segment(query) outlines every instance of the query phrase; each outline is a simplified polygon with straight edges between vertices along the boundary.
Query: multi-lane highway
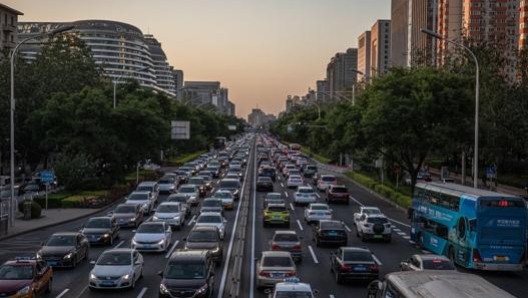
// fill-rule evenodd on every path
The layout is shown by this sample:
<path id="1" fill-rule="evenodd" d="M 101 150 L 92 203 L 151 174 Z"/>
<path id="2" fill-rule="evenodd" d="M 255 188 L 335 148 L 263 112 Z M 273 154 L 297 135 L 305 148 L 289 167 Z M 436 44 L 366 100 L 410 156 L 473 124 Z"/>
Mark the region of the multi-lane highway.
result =
<path id="1" fill-rule="evenodd" d="M 346 178 L 335 173 L 340 183 L 347 186 L 351 194 L 351 205 L 331 205 L 334 219 L 342 220 L 345 224 L 348 232 L 348 245 L 367 247 L 374 253 L 381 267 L 380 275 L 399 270 L 399 262 L 415 253 L 422 252 L 409 243 L 409 229 L 405 212 L 387 203 L 368 191 L 356 185 Z M 268 297 L 263 292 L 256 289 L 255 280 L 255 259 L 259 257 L 261 252 L 268 249 L 270 239 L 276 227 L 264 228 L 262 224 L 262 197 L 265 193 L 255 191 L 256 178 L 255 153 L 249 155 L 247 169 L 240 200 L 232 211 L 226 211 L 225 216 L 228 221 L 225 240 L 224 257 L 234 259 L 234 254 L 240 240 L 244 245 L 242 271 L 240 277 L 240 286 L 239 297 Z M 311 283 L 312 288 L 319 290 L 317 297 L 366 297 L 366 283 L 351 283 L 347 285 L 338 285 L 330 272 L 329 257 L 335 247 L 316 247 L 312 239 L 312 227 L 304 222 L 303 217 L 304 208 L 293 204 L 293 189 L 287 189 L 284 178 L 279 174 L 274 186 L 274 191 L 283 193 L 291 210 L 291 222 L 290 229 L 295 230 L 302 237 L 303 249 L 303 261 L 297 264 L 298 275 L 303 282 Z M 157 297 L 160 279 L 157 272 L 163 269 L 171 251 L 182 247 L 184 239 L 193 225 L 193 219 L 197 214 L 200 207 L 194 207 L 191 218 L 182 230 L 174 231 L 171 249 L 168 253 L 143 253 L 145 259 L 144 276 L 136 285 L 134 290 L 117 292 L 124 297 Z M 391 220 L 394 227 L 392 243 L 361 242 L 355 235 L 352 216 L 361 204 L 378 206 Z M 109 297 L 116 294 L 112 291 L 91 291 L 87 287 L 91 265 L 85 261 L 74 269 L 56 269 L 54 274 L 53 291 L 49 297 L 60 298 L 95 297 Z M 12 239 L 0 242 L 0 262 L 22 255 L 34 255 L 44 241 L 54 232 L 80 230 L 86 219 L 37 231 Z M 478 273 L 500 287 L 519 297 L 528 297 L 528 289 L 525 285 L 528 280 L 527 271 L 519 273 Z M 232 289 L 233 285 L 232 281 L 239 278 L 231 276 L 234 262 L 225 260 L 215 271 L 215 297 L 229 297 L 227 289 Z M 130 247 L 130 241 L 134 234 L 131 229 L 121 229 L 119 241 L 115 242 L 114 247 Z M 235 237 L 234 224 L 239 227 L 243 215 L 247 217 L 247 224 L 244 235 Z M 90 251 L 90 260 L 95 260 L 107 247 L 93 246 Z M 324 193 L 319 193 L 318 202 L 324 202 Z M 247 201 L 247 215 L 240 207 Z M 164 200 L 162 195 L 160 202 Z"/>

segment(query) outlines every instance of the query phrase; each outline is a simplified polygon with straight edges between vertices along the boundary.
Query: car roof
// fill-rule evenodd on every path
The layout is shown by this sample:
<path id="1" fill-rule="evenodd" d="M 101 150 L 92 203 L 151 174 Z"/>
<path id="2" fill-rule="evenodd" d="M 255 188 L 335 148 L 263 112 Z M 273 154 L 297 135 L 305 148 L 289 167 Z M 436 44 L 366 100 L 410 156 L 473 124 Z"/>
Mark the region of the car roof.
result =
<path id="1" fill-rule="evenodd" d="M 314 206 L 322 206 L 330 208 L 329 207 L 329 205 L 324 203 L 311 203 L 310 202 L 309 207 Z"/>
<path id="2" fill-rule="evenodd" d="M 52 236 L 74 236 L 80 234 L 77 232 L 55 232 L 57 233 L 53 233 Z"/>
<path id="3" fill-rule="evenodd" d="M 195 225 L 191 231 L 191 232 L 197 230 L 212 230 L 217 231 L 219 230 L 217 226 L 209 225 Z"/>
<path id="4" fill-rule="evenodd" d="M 275 230 L 274 232 L 275 236 L 277 234 L 290 234 L 297 235 L 296 231 L 292 230 Z"/>
<path id="5" fill-rule="evenodd" d="M 262 251 L 262 257 L 291 257 L 291 253 L 287 251 Z"/>
<path id="6" fill-rule="evenodd" d="M 135 250 L 131 248 L 111 248 L 113 249 L 108 249 L 104 251 L 103 250 L 103 254 L 108 253 L 116 252 L 131 253 Z"/>
<path id="7" fill-rule="evenodd" d="M 160 221 L 155 222 L 153 221 L 148 221 L 150 222 L 145 222 L 141 223 L 141 226 L 146 225 L 164 225 L 167 223 Z"/>
<path id="8" fill-rule="evenodd" d="M 374 209 L 376 210 L 380 210 L 379 207 L 371 206 L 361 206 L 359 207 L 363 210 L 368 210 L 368 209 L 372 210 Z"/>
<path id="9" fill-rule="evenodd" d="M 224 178 L 220 180 L 222 181 L 220 182 L 225 181 L 239 182 L 239 181 L 238 179 L 230 178 Z"/>
<path id="10" fill-rule="evenodd" d="M 208 211 L 206 212 L 202 212 L 197 216 L 199 217 L 203 215 L 214 215 L 221 216 L 223 215 L 219 212 Z"/>
<path id="11" fill-rule="evenodd" d="M 163 202 L 158 205 L 158 207 L 162 205 L 181 205 L 181 202 L 169 202 L 165 201 L 167 202 Z"/>
<path id="12" fill-rule="evenodd" d="M 281 282 L 276 284 L 275 287 L 275 291 L 286 292 L 298 291 L 305 292 L 312 292 L 310 284 L 306 283 L 296 282 L 284 281 L 286 282 Z"/>
<path id="13" fill-rule="evenodd" d="M 304 185 L 302 186 L 298 186 L 297 190 L 302 189 L 308 189 L 312 190 L 314 189 L 310 186 L 306 186 Z"/>
<path id="14" fill-rule="evenodd" d="M 368 218 L 388 218 L 383 214 L 363 214 Z"/>
<path id="15" fill-rule="evenodd" d="M 169 262 L 177 260 L 202 260 L 206 258 L 209 254 L 209 250 L 183 250 L 179 249 L 174 251 L 171 255 L 169 259 Z"/>
<path id="16" fill-rule="evenodd" d="M 148 191 L 134 191 L 130 193 L 130 195 L 135 194 L 143 194 L 150 195 L 150 192 Z"/>
<path id="17" fill-rule="evenodd" d="M 358 251 L 372 253 L 369 248 L 363 247 L 339 247 L 344 251 Z"/>
<path id="18" fill-rule="evenodd" d="M 416 254 L 412 256 L 419 260 L 425 261 L 426 260 L 438 260 L 451 261 L 450 259 L 443 255 L 431 254 Z"/>
<path id="19" fill-rule="evenodd" d="M 282 207 L 286 208 L 286 207 L 285 203 L 270 203 L 266 206 L 269 207 Z"/>
<path id="20" fill-rule="evenodd" d="M 336 187 L 346 188 L 346 186 L 342 184 L 339 184 L 335 185 L 330 185 L 330 188 L 338 188 Z"/>
<path id="21" fill-rule="evenodd" d="M 157 184 L 157 182 L 155 181 L 144 181 L 140 183 L 139 182 L 138 186 L 153 186 Z"/>

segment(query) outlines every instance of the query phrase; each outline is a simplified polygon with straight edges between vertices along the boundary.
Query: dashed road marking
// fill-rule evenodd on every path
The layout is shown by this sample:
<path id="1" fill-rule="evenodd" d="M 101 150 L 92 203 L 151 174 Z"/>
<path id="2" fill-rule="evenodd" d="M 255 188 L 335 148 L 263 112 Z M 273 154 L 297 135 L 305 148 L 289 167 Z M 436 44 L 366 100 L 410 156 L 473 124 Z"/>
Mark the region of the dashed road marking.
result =
<path id="1" fill-rule="evenodd" d="M 190 225 L 194 224 L 196 217 L 196 215 L 193 215 L 193 216 L 189 222 L 188 224 Z"/>
<path id="2" fill-rule="evenodd" d="M 297 219 L 296 221 L 298 225 L 300 230 L 302 231 L 303 229 L 301 222 Z"/>
<path id="3" fill-rule="evenodd" d="M 145 294 L 148 288 L 144 287 L 138 295 L 137 298 L 142 298 Z"/>
<path id="4" fill-rule="evenodd" d="M 406 235 L 401 238 L 403 238 L 407 240 L 411 239 L 410 238 L 410 236 Z"/>
<path id="5" fill-rule="evenodd" d="M 289 197 L 288 192 L 285 192 L 285 196 L 288 197 Z"/>
<path id="6" fill-rule="evenodd" d="M 290 208 L 293 212 L 295 210 L 293 204 L 291 203 L 289 203 Z"/>
<path id="7" fill-rule="evenodd" d="M 280 183 L 282 188 L 284 188 L 284 184 L 282 182 Z"/>
<path id="8" fill-rule="evenodd" d="M 335 298 L 335 296 L 331 294 L 330 293 L 329 298 Z"/>
<path id="9" fill-rule="evenodd" d="M 404 232 L 397 232 L 398 235 L 402 236 L 406 236 L 406 233 Z"/>
<path id="10" fill-rule="evenodd" d="M 402 231 L 398 228 L 394 228 L 392 224 L 391 227 L 393 227 L 393 231 L 398 232 Z"/>
<path id="11" fill-rule="evenodd" d="M 123 242 L 125 241 L 120 241 L 118 244 L 113 247 L 114 249 L 118 248 L 125 243 Z"/>
<path id="12" fill-rule="evenodd" d="M 346 230 L 350 233 L 351 231 L 351 229 L 345 224 L 344 226 Z"/>
<path id="13" fill-rule="evenodd" d="M 308 247 L 308 248 L 315 264 L 318 264 L 319 262 L 316 256 L 314 251 L 311 246 L 310 244 Z"/>
<path id="14" fill-rule="evenodd" d="M 64 295 L 70 290 L 67 288 L 63 290 L 60 294 L 56 296 L 56 298 L 60 298 L 64 296 Z"/>
<path id="15" fill-rule="evenodd" d="M 179 242 L 179 240 L 176 240 L 169 250 L 165 256 L 166 259 L 169 258 Z"/>
<path id="16" fill-rule="evenodd" d="M 383 265 L 382 264 L 380 260 L 374 255 L 372 255 L 373 258 L 378 265 L 379 266 Z"/>

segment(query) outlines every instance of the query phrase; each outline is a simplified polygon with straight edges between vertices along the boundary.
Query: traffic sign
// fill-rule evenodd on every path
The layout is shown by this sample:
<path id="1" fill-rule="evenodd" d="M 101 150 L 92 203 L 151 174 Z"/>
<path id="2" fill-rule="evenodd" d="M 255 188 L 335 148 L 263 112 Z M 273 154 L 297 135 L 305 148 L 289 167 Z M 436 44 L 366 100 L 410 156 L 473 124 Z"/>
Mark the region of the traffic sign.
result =
<path id="1" fill-rule="evenodd" d="M 53 172 L 51 171 L 42 171 L 40 174 L 40 179 L 43 183 L 47 183 L 47 184 L 51 183 L 55 180 L 55 176 Z"/>
<path id="2" fill-rule="evenodd" d="M 486 167 L 486 175 L 488 179 L 495 179 L 496 177 L 496 171 L 494 167 L 492 166 L 488 166 L 490 167 Z"/>
<path id="3" fill-rule="evenodd" d="M 190 122 L 188 121 L 171 121 L 171 139 L 176 140 L 186 140 L 190 139 Z"/>

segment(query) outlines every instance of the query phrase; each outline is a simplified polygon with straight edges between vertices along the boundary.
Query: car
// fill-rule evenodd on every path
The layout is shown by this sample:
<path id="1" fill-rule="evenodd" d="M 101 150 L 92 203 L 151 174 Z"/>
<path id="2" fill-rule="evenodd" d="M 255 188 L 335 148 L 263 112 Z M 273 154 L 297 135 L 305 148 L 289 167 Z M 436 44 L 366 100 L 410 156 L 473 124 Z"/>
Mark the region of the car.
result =
<path id="1" fill-rule="evenodd" d="M 214 179 L 215 179 L 219 178 L 221 170 L 219 165 L 213 165 L 209 164 L 206 168 L 205 170 L 211 172 L 212 175 Z"/>
<path id="2" fill-rule="evenodd" d="M 191 177 L 188 182 L 188 184 L 192 184 L 197 186 L 199 190 L 199 197 L 203 198 L 204 197 L 207 195 L 207 188 L 206 183 L 204 178 L 197 176 L 193 177 Z"/>
<path id="3" fill-rule="evenodd" d="M 170 226 L 167 222 L 144 222 L 134 231 L 135 233 L 131 241 L 131 248 L 139 251 L 143 251 L 164 252 L 168 250 L 171 244 L 172 238 L 172 230 Z"/>
<path id="4" fill-rule="evenodd" d="M 272 178 L 271 178 L 267 176 L 260 176 L 257 178 L 256 185 L 256 190 L 259 191 L 265 191 L 272 192 L 274 191 L 274 187 L 273 183 Z"/>
<path id="5" fill-rule="evenodd" d="M 184 210 L 180 202 L 174 202 L 168 201 L 170 202 L 163 202 L 157 207 L 152 219 L 153 222 L 166 222 L 171 228 L 179 230 L 185 225 L 186 210 Z"/>
<path id="6" fill-rule="evenodd" d="M 119 231 L 120 227 L 117 223 L 117 220 L 113 217 L 91 217 L 86 223 L 81 230 L 81 232 L 88 240 L 90 244 L 101 244 L 108 245 L 112 246 L 115 239 L 119 238 Z"/>
<path id="7" fill-rule="evenodd" d="M 365 280 L 370 281 L 379 279 L 379 273 L 380 269 L 379 262 L 372 252 L 368 248 L 352 247 L 340 247 L 330 255 L 330 267 L 331 271 L 334 275 L 335 280 L 337 284 L 341 284 L 346 280 Z"/>
<path id="8" fill-rule="evenodd" d="M 186 184 L 191 174 L 185 171 L 179 170 L 177 170 L 173 172 L 176 176 L 177 177 L 178 185 Z"/>
<path id="9" fill-rule="evenodd" d="M 184 248 L 186 250 L 209 250 L 212 254 L 213 259 L 217 264 L 221 264 L 223 257 L 223 238 L 219 230 L 216 226 L 195 226 L 184 240 L 185 241 Z"/>
<path id="10" fill-rule="evenodd" d="M 208 191 L 213 189 L 213 185 L 214 186 L 212 173 L 208 171 L 202 170 L 197 175 L 197 177 L 201 177 L 204 181 L 204 186 L 205 184 L 206 188 Z"/>
<path id="11" fill-rule="evenodd" d="M 146 214 L 150 214 L 150 212 L 154 209 L 154 205 L 155 203 L 152 196 L 150 191 L 134 191 L 128 195 L 126 199 L 125 204 L 132 204 L 134 205 L 139 204 L 141 207 L 143 213 Z"/>
<path id="12" fill-rule="evenodd" d="M 340 246 L 346 246 L 348 242 L 348 237 L 347 232 L 344 226 L 343 222 L 335 220 L 319 220 L 313 229 L 313 234 L 312 239 L 318 247 L 324 244 L 330 244 Z"/>
<path id="13" fill-rule="evenodd" d="M 321 192 L 326 191 L 327 187 L 328 187 L 331 185 L 337 185 L 337 178 L 333 175 L 326 174 L 324 175 L 319 175 L 321 176 L 317 178 L 317 189 Z"/>
<path id="14" fill-rule="evenodd" d="M 290 224 L 290 214 L 289 210 L 284 203 L 269 203 L 265 208 L 263 212 L 263 227 L 267 227 L 270 225 L 283 225 L 289 228 Z"/>
<path id="15" fill-rule="evenodd" d="M 180 203 L 180 205 L 183 211 L 184 215 L 184 222 L 191 214 L 191 206 L 188 202 L 189 199 L 187 195 L 178 193 L 174 193 L 176 194 L 169 195 L 166 200 L 166 202 L 176 202 Z"/>
<path id="16" fill-rule="evenodd" d="M 176 250 L 170 257 L 167 262 L 163 271 L 157 272 L 162 278 L 160 284 L 158 298 L 187 297 L 204 298 L 209 297 L 213 297 L 214 287 L 214 275 L 215 267 L 211 252 L 207 250 Z"/>
<path id="17" fill-rule="evenodd" d="M 231 166 L 228 170 L 226 176 L 232 174 L 237 176 L 240 180 L 241 181 L 243 181 L 244 175 L 244 174 L 241 168 L 239 167 L 233 167 Z"/>
<path id="18" fill-rule="evenodd" d="M 263 198 L 263 207 L 265 208 L 268 204 L 272 203 L 279 204 L 285 204 L 285 199 L 281 193 L 269 192 L 271 193 L 267 193 Z"/>
<path id="19" fill-rule="evenodd" d="M 132 204 L 119 204 L 113 211 L 109 213 L 112 217 L 116 219 L 117 223 L 120 227 L 135 227 L 139 226 L 139 224 L 143 222 L 144 218 L 144 214 L 141 205 L 137 204 Z"/>
<path id="20" fill-rule="evenodd" d="M 237 179 L 229 179 L 223 178 L 225 179 L 221 179 L 218 183 L 218 187 L 221 189 L 226 189 L 231 191 L 234 197 L 235 202 L 236 201 L 240 199 L 240 192 L 241 184 L 239 180 Z"/>
<path id="21" fill-rule="evenodd" d="M 274 183 L 276 180 L 276 172 L 275 168 L 274 168 L 270 166 L 265 166 L 260 169 L 258 175 L 261 176 L 266 176 L 271 178 Z"/>
<path id="22" fill-rule="evenodd" d="M 392 226 L 386 216 L 382 214 L 363 214 L 357 222 L 356 227 L 356 235 L 361 238 L 362 242 L 370 239 L 375 240 L 384 240 L 387 242 L 391 242 L 392 238 Z"/>
<path id="23" fill-rule="evenodd" d="M 227 220 L 223 217 L 221 213 L 215 212 L 203 212 L 197 217 L 196 221 L 195 226 L 215 226 L 219 229 L 222 239 L 224 238 L 225 234 L 225 226 L 227 222 Z"/>
<path id="24" fill-rule="evenodd" d="M 164 176 L 158 180 L 159 189 L 159 193 L 162 194 L 171 194 L 176 192 L 178 184 L 178 179 L 176 175 L 167 175 L 165 176 Z"/>
<path id="25" fill-rule="evenodd" d="M 43 243 L 41 248 L 36 254 L 37 259 L 45 261 L 49 266 L 58 267 L 69 267 L 73 268 L 82 261 L 89 258 L 89 252 L 90 248 L 89 243 L 85 236 L 79 232 L 58 232 L 51 235 L 46 242 Z"/>
<path id="26" fill-rule="evenodd" d="M 282 173 L 287 179 L 288 175 L 289 170 L 297 169 L 297 168 L 294 164 L 290 163 L 286 163 L 283 167 L 282 169 Z"/>
<path id="27" fill-rule="evenodd" d="M 301 240 L 295 231 L 291 230 L 278 230 L 274 232 L 274 233 L 269 243 L 269 251 L 287 251 L 291 253 L 292 258 L 296 261 L 302 261 L 303 252 Z"/>
<path id="28" fill-rule="evenodd" d="M 312 178 L 317 174 L 318 170 L 317 166 L 316 165 L 306 164 L 305 166 L 301 168 L 303 173 L 303 176 L 306 178 Z"/>
<path id="29" fill-rule="evenodd" d="M 207 212 L 218 212 L 222 214 L 223 216 L 224 210 L 223 203 L 222 199 L 214 198 L 208 198 L 204 199 L 201 206 L 200 213 Z"/>
<path id="30" fill-rule="evenodd" d="M 332 210 L 327 204 L 321 203 L 311 203 L 304 211 L 304 220 L 309 224 L 322 220 L 331 220 L 332 218 Z"/>
<path id="31" fill-rule="evenodd" d="M 284 251 L 263 251 L 256 265 L 256 278 L 257 276 L 256 284 L 257 288 L 273 286 L 278 283 L 283 282 L 285 278 L 294 277 L 297 275 L 297 269 L 290 252 Z"/>
<path id="32" fill-rule="evenodd" d="M 294 277 L 292 278 L 287 278 L 282 282 L 275 284 L 274 289 L 266 289 L 264 293 L 268 294 L 268 298 L 315 298 L 314 294 L 320 293 L 318 290 L 312 290 L 311 285 L 307 283 L 301 283 L 299 278 Z"/>
<path id="33" fill-rule="evenodd" d="M 191 184 L 184 184 L 186 185 L 181 185 L 177 193 L 182 194 L 187 196 L 187 203 L 191 206 L 196 206 L 198 205 L 199 191 L 199 187 L 195 185 Z"/>
<path id="34" fill-rule="evenodd" d="M 423 270 L 432 271 L 430 270 L 437 271 L 435 270 L 444 271 L 451 271 L 456 272 L 457 270 L 453 262 L 448 258 L 446 256 L 434 254 L 413 254 L 410 258 L 405 260 L 400 263 L 400 270 L 403 271 L 425 271 Z"/>
<path id="35" fill-rule="evenodd" d="M 145 191 L 150 192 L 151 199 L 153 206 L 157 203 L 159 195 L 159 186 L 157 181 L 142 181 L 144 182 L 140 182 L 137 186 L 135 190 L 140 192 Z"/>
<path id="36" fill-rule="evenodd" d="M 44 296 L 52 291 L 53 277 L 53 269 L 45 261 L 41 260 L 24 257 L 18 257 L 13 260 L 8 260 L 0 266 L 0 293 L 2 293 L 0 297 L 34 298 Z"/>
<path id="37" fill-rule="evenodd" d="M 304 185 L 304 179 L 299 175 L 290 175 L 287 180 L 286 184 L 287 188 L 293 188 L 298 187 Z"/>
<path id="38" fill-rule="evenodd" d="M 367 214 L 365 215 L 376 214 L 382 214 L 381 210 L 377 207 L 371 206 L 360 206 L 359 209 L 359 211 L 354 213 L 353 216 L 353 220 L 355 225 L 357 225 L 357 223 L 362 215 Z"/>
<path id="39" fill-rule="evenodd" d="M 315 203 L 317 200 L 317 195 L 311 186 L 299 186 L 293 196 L 294 198 L 294 203 L 295 205 L 308 204 Z"/>
<path id="40" fill-rule="evenodd" d="M 93 269 L 89 272 L 88 286 L 90 290 L 101 289 L 120 289 L 127 288 L 134 289 L 136 284 L 137 280 L 143 276 L 143 272 L 144 262 L 143 257 L 139 252 L 134 249 L 126 248 L 117 248 L 104 251 L 96 261 L 92 261 Z"/>
<path id="41" fill-rule="evenodd" d="M 223 208 L 229 210 L 233 210 L 234 208 L 234 197 L 230 190 L 219 189 L 213 194 L 212 198 L 214 198 L 222 200 Z"/>
<path id="42" fill-rule="evenodd" d="M 330 185 L 327 187 L 326 194 L 326 201 L 329 205 L 330 204 L 339 202 L 348 205 L 350 201 L 350 195 L 346 186 L 342 185 Z"/>

